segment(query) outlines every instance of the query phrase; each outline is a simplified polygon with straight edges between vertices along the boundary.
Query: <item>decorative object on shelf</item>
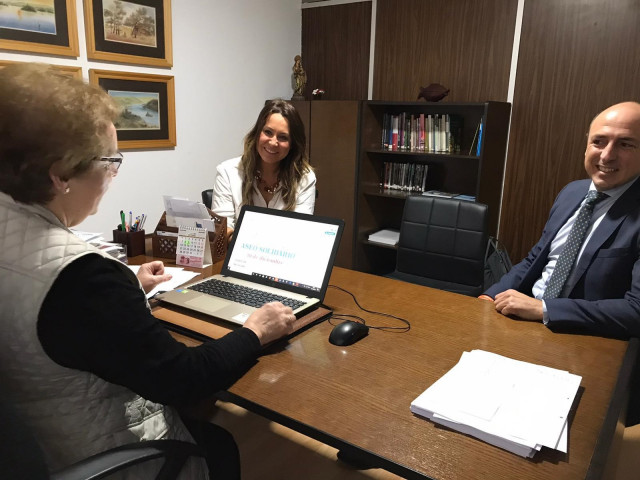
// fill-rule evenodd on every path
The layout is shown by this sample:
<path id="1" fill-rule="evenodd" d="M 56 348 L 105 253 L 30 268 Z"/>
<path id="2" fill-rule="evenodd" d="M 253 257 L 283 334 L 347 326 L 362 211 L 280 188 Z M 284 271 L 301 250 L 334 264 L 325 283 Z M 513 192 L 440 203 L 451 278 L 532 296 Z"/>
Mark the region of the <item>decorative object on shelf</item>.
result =
<path id="1" fill-rule="evenodd" d="M 450 90 L 442 85 L 435 83 L 433 83 L 426 87 L 420 87 L 420 92 L 418 96 L 418 99 L 422 98 L 426 101 L 432 102 L 436 102 L 441 100 L 449 94 Z"/>
<path id="2" fill-rule="evenodd" d="M 122 107 L 122 112 L 115 122 L 117 133 L 119 149 L 174 147 L 176 145 L 175 98 L 174 77 L 170 76 L 99 70 L 89 69 L 89 82 L 98 85 L 108 92 L 118 105 Z"/>
<path id="3" fill-rule="evenodd" d="M 76 5 L 75 0 L 49 0 L 45 5 L 37 3 L 35 7 L 26 2 L 2 2 L 0 20 L 0 49 L 21 51 L 45 54 L 78 57 L 79 49 L 77 30 Z"/>
<path id="4" fill-rule="evenodd" d="M 312 96 L 314 100 L 321 100 L 325 92 L 323 89 L 314 89 L 312 92 Z"/>
<path id="5" fill-rule="evenodd" d="M 294 93 L 291 100 L 305 100 L 304 95 L 304 91 L 306 86 L 307 80 L 306 73 L 302 65 L 302 60 L 300 55 L 296 55 L 294 58 L 294 66 L 292 67 L 294 84 Z"/>
<path id="6" fill-rule="evenodd" d="M 138 3 L 114 0 L 84 0 L 85 20 L 87 43 L 87 55 L 90 59 L 164 67 L 172 67 L 171 0 L 147 0 Z"/>

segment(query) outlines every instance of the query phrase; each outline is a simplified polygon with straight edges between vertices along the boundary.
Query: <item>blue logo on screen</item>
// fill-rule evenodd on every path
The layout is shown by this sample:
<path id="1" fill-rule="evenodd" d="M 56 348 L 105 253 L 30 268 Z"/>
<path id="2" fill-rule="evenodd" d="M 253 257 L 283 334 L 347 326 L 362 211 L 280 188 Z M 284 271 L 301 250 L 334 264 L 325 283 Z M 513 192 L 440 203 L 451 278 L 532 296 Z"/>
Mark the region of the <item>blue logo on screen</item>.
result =
<path id="1" fill-rule="evenodd" d="M 324 234 L 331 235 L 335 236 L 336 234 L 335 232 L 331 231 L 326 231 L 328 232 L 324 232 L 326 233 Z"/>

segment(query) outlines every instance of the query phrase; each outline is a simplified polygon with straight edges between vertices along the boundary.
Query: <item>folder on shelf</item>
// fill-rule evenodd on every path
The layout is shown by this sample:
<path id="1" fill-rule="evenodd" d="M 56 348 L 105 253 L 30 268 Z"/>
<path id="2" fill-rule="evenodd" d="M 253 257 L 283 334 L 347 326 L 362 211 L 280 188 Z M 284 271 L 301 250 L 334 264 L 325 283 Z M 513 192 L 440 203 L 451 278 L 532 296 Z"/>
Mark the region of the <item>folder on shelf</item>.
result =
<path id="1" fill-rule="evenodd" d="M 393 229 L 384 229 L 377 232 L 373 233 L 369 235 L 368 240 L 371 242 L 379 243 L 387 245 L 397 245 L 399 238 L 400 233 L 399 230 Z"/>

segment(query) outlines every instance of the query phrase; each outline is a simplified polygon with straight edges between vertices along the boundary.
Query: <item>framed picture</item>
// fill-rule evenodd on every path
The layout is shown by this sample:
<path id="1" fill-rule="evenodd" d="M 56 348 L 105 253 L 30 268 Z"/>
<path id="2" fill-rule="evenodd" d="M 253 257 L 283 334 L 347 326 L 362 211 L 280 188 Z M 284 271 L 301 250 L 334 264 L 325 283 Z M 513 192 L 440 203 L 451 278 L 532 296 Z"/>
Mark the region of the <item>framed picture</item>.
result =
<path id="1" fill-rule="evenodd" d="M 82 75 L 82 71 L 81 67 L 72 66 L 54 65 L 49 65 L 64 74 L 75 78 L 81 80 L 83 79 Z M 22 62 L 17 62 L 6 60 L 0 60 L 0 69 L 10 64 L 17 63 L 24 63 Z"/>
<path id="2" fill-rule="evenodd" d="M 0 49 L 21 51 L 45 54 L 78 57 L 79 53 L 75 0 L 40 0 L 29 2 L 21 0 L 1 0 L 0 5 Z"/>
<path id="3" fill-rule="evenodd" d="M 175 100 L 174 77 L 169 76 L 110 71 L 89 69 L 89 83 L 100 85 L 110 95 L 121 108 L 120 117 L 114 122 L 117 132 L 119 149 L 155 148 L 176 147 Z"/>
<path id="4" fill-rule="evenodd" d="M 87 42 L 87 55 L 89 59 L 165 67 L 172 67 L 171 0 L 84 0 L 85 21 Z"/>

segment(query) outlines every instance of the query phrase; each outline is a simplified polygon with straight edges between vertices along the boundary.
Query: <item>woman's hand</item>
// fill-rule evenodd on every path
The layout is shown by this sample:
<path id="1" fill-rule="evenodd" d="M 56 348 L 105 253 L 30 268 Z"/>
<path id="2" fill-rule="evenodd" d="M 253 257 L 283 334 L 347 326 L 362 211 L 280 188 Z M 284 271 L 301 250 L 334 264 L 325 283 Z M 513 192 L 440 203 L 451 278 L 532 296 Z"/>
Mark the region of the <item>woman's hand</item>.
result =
<path id="1" fill-rule="evenodd" d="M 163 261 L 153 261 L 153 262 L 142 264 L 137 274 L 137 276 L 145 292 L 148 293 L 159 284 L 171 279 L 173 275 L 165 274 Z"/>
<path id="2" fill-rule="evenodd" d="M 243 326 L 252 330 L 259 339 L 262 346 L 287 334 L 292 333 L 293 329 L 293 324 L 296 318 L 291 307 L 287 307 L 279 302 L 271 302 L 264 305 L 250 315 Z"/>

